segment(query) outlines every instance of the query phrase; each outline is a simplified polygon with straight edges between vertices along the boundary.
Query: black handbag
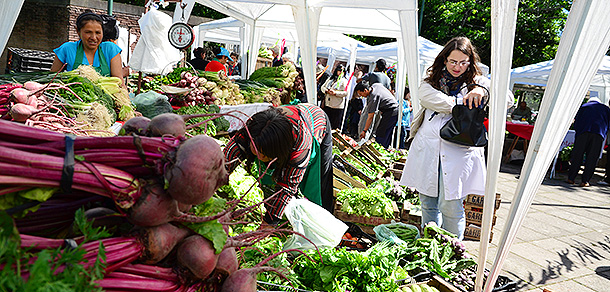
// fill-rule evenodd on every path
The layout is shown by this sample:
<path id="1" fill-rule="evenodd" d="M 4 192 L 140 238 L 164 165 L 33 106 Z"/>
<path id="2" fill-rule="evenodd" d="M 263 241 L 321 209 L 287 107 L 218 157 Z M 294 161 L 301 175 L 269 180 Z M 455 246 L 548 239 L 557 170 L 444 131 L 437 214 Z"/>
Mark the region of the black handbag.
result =
<path id="1" fill-rule="evenodd" d="M 440 130 L 440 135 L 444 140 L 461 145 L 466 146 L 482 147 L 487 145 L 487 131 L 483 123 L 486 116 L 486 109 L 487 102 L 482 102 L 478 107 L 474 107 L 471 109 L 466 105 L 455 105 L 452 110 L 452 117 Z M 485 89 L 489 97 L 489 91 L 483 86 L 476 84 L 470 84 L 465 87 L 477 86 Z"/>

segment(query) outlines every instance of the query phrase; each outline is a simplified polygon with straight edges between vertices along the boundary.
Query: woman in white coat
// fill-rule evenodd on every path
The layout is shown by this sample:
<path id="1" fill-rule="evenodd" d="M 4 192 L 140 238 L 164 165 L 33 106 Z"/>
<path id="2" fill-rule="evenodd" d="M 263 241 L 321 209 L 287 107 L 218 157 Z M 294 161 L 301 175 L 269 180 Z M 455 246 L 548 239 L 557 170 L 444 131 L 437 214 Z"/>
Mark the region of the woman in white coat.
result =
<path id="1" fill-rule="evenodd" d="M 465 214 L 462 200 L 469 194 L 484 195 L 486 170 L 484 148 L 463 146 L 443 140 L 440 136 L 440 129 L 452 117 L 451 112 L 459 97 L 459 102 L 471 106 L 479 106 L 483 100 L 488 98 L 486 91 L 478 86 L 462 88 L 466 85 L 475 83 L 489 89 L 490 80 L 483 76 L 477 64 L 480 60 L 475 48 L 467 37 L 457 37 L 450 40 L 436 58 L 432 66 L 426 70 L 428 74 L 419 88 L 420 103 L 422 108 L 414 118 L 410 136 L 413 139 L 401 179 L 401 184 L 415 189 L 419 192 L 422 206 L 422 224 L 433 221 L 443 228 L 455 234 L 462 240 L 465 227 Z"/>

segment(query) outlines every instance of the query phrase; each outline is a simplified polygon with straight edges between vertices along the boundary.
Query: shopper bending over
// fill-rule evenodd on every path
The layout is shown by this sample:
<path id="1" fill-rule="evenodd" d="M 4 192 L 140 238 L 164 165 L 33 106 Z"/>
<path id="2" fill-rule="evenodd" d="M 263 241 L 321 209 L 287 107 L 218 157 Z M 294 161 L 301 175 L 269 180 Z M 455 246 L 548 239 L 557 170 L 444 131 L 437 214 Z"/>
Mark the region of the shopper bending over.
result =
<path id="1" fill-rule="evenodd" d="M 490 80 L 483 76 L 478 66 L 479 56 L 468 38 L 464 37 L 457 37 L 450 40 L 436 58 L 433 64 L 427 71 L 428 75 L 421 84 L 419 90 L 421 109 L 413 119 L 410 135 L 413 139 L 401 179 L 400 184 L 414 188 L 419 192 L 422 206 L 422 224 L 433 221 L 443 228 L 455 234 L 462 240 L 465 227 L 465 215 L 462 200 L 469 194 L 484 195 L 486 170 L 484 152 L 484 148 L 463 146 L 443 140 L 440 136 L 440 128 L 452 118 L 451 112 L 456 103 L 456 95 L 460 94 L 461 101 L 470 107 L 479 106 L 483 100 L 488 98 L 484 89 L 480 87 L 463 88 L 464 85 L 475 83 L 489 89 Z M 507 98 L 507 104 L 511 107 L 513 100 L 511 94 Z"/>
<path id="2" fill-rule="evenodd" d="M 363 130 L 360 134 L 360 138 L 365 138 L 368 131 L 374 124 L 375 114 L 378 110 L 381 114 L 381 118 L 375 134 L 375 141 L 387 148 L 389 147 L 394 129 L 397 124 L 399 111 L 399 106 L 393 94 L 379 82 L 371 85 L 366 81 L 362 81 L 354 87 L 354 92 L 360 96 L 366 98 L 367 103 L 366 104 L 365 111 L 368 116 Z"/>
<path id="3" fill-rule="evenodd" d="M 263 185 L 274 185 L 275 191 L 280 193 L 265 204 L 267 211 L 263 220 L 268 224 L 275 225 L 283 215 L 284 209 L 292 197 L 297 196 L 299 191 L 309 200 L 320 205 L 332 213 L 334 205 L 332 190 L 332 139 L 330 124 L 326 115 L 319 107 L 309 104 L 300 104 L 296 105 L 271 108 L 253 115 L 246 123 L 246 127 L 239 130 L 224 149 L 228 169 L 231 173 L 240 162 L 235 158 L 245 159 L 249 168 L 254 161 L 261 174 L 266 167 L 267 163 L 275 159 L 270 168 L 271 176 L 263 179 Z"/>
<path id="4" fill-rule="evenodd" d="M 66 71 L 71 71 L 77 68 L 81 65 L 90 65 L 94 67 L 97 72 L 104 76 L 111 76 L 123 78 L 123 70 L 121 56 L 121 50 L 119 46 L 109 41 L 102 42 L 103 34 L 102 20 L 100 16 L 88 10 L 78 16 L 76 22 L 76 29 L 80 40 L 73 42 L 66 42 L 54 50 L 55 56 L 50 72 L 58 72 L 65 66 Z"/>

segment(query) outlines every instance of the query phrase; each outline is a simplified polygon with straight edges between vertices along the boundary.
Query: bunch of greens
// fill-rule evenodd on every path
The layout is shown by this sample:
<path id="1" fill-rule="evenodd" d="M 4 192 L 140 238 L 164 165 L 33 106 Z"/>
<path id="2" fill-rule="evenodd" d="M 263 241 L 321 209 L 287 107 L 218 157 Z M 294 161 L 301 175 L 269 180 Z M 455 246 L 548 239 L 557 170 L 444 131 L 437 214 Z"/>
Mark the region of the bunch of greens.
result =
<path id="1" fill-rule="evenodd" d="M 0 212 L 0 264 L 3 268 L 0 274 L 0 291 L 103 291 L 96 285 L 95 281 L 103 278 L 105 255 L 103 247 L 100 242 L 98 258 L 88 268 L 83 265 L 85 250 L 78 248 L 70 248 L 44 249 L 35 253 L 31 249 L 20 248 L 20 237 L 11 217 L 5 212 Z M 94 234 L 101 232 L 87 225 L 82 212 L 79 227 L 87 240 L 93 240 L 99 237 Z"/>
<path id="2" fill-rule="evenodd" d="M 351 214 L 355 214 L 367 217 L 371 217 L 394 218 L 392 201 L 386 197 L 384 193 L 374 189 L 368 189 L 354 188 L 352 189 L 345 189 L 340 191 L 337 195 L 337 201 L 341 203 L 341 211 Z"/>
<path id="3" fill-rule="evenodd" d="M 378 243 L 365 252 L 348 251 L 344 248 L 338 249 L 333 248 L 320 250 L 322 257 L 321 261 L 313 262 L 302 256 L 295 259 L 293 269 L 304 289 L 315 291 L 362 291 L 375 292 L 396 291 L 398 287 L 396 281 L 403 279 L 407 276 L 406 271 L 399 266 L 399 261 L 402 256 L 402 247 L 392 246 L 387 243 Z M 308 251 L 307 254 L 314 259 L 318 258 L 317 251 Z"/>
<path id="4" fill-rule="evenodd" d="M 565 147 L 560 151 L 559 156 L 560 161 L 570 161 L 571 157 L 572 149 L 573 149 L 573 145 Z"/>
<path id="5" fill-rule="evenodd" d="M 365 175 L 368 177 L 373 178 L 377 177 L 377 173 L 376 171 L 365 166 L 364 165 L 363 163 L 348 156 L 344 158 L 348 161 L 347 162 L 360 171 Z"/>
<path id="6" fill-rule="evenodd" d="M 402 202 L 406 197 L 406 192 L 404 191 L 404 187 L 400 185 L 398 181 L 388 177 L 383 178 L 378 180 L 372 183 L 369 187 L 377 190 L 384 193 L 387 197 L 393 200 L 398 202 Z"/>
<path id="7" fill-rule="evenodd" d="M 219 220 L 212 220 L 199 223 L 184 223 L 184 225 L 207 239 L 212 242 L 217 254 L 221 252 L 227 240 L 227 235 L 223 228 L 222 224 L 217 221 Z M 213 197 L 199 205 L 193 206 L 189 213 L 202 217 L 207 216 L 211 216 L 219 213 L 227 208 L 226 200 L 217 197 Z"/>
<path id="8" fill-rule="evenodd" d="M 221 193 L 225 194 L 228 200 L 235 200 L 240 198 L 245 195 L 242 201 L 238 204 L 238 208 L 244 208 L 262 202 L 264 199 L 264 194 L 259 186 L 256 178 L 248 174 L 246 170 L 242 166 L 238 166 L 231 174 L 229 177 L 229 183 L 223 186 L 219 189 Z M 250 213 L 247 214 L 247 221 L 257 222 L 261 218 L 265 211 L 264 203 Z M 233 231 L 239 231 L 243 232 L 247 230 L 240 226 L 235 226 L 237 227 L 232 227 Z M 255 229 L 259 226 L 255 226 Z"/>
<path id="9" fill-rule="evenodd" d="M 194 135 L 204 134 L 210 136 L 215 136 L 219 132 L 228 130 L 230 125 L 228 121 L 224 117 L 220 117 L 210 121 L 197 127 L 192 128 L 187 131 L 188 134 Z M 220 108 L 216 105 L 208 105 L 198 104 L 196 105 L 186 106 L 179 109 L 175 111 L 176 114 L 183 115 L 203 114 L 212 113 L 220 113 Z M 201 117 L 199 118 L 195 118 L 189 119 L 186 123 L 187 127 L 204 121 L 212 117 Z M 207 133 L 206 130 L 206 124 L 207 126 Z"/>
<path id="10" fill-rule="evenodd" d="M 238 253 L 238 258 L 242 268 L 249 268 L 255 266 L 264 260 L 269 256 L 282 251 L 283 247 L 283 243 L 281 239 L 277 237 L 269 237 L 255 244 L 254 244 L 252 248 L 244 249 Z M 265 265 L 281 269 L 282 273 L 291 281 L 289 282 L 274 273 L 261 273 L 257 275 L 257 280 L 262 282 L 285 286 L 289 286 L 291 284 L 296 287 L 300 286 L 298 278 L 294 271 L 286 268 L 292 266 L 288 259 L 288 254 L 283 253 L 267 262 Z"/>
<path id="11" fill-rule="evenodd" d="M 353 157 L 357 158 L 361 163 L 366 164 L 369 168 L 373 170 L 377 173 L 383 173 L 386 169 L 386 168 L 373 161 L 370 161 L 367 159 L 357 151 L 351 153 L 355 156 Z"/>

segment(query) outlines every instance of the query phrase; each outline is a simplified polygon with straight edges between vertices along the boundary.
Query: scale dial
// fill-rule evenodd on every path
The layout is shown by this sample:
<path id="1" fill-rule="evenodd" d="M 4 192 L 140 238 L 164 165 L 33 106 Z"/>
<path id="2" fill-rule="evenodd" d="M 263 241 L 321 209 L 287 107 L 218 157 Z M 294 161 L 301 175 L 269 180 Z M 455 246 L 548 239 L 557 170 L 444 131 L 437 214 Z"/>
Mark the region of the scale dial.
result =
<path id="1" fill-rule="evenodd" d="M 168 34 L 169 40 L 171 45 L 180 50 L 185 49 L 192 45 L 194 41 L 194 33 L 192 28 L 186 23 L 179 22 L 173 24 L 169 29 Z"/>

